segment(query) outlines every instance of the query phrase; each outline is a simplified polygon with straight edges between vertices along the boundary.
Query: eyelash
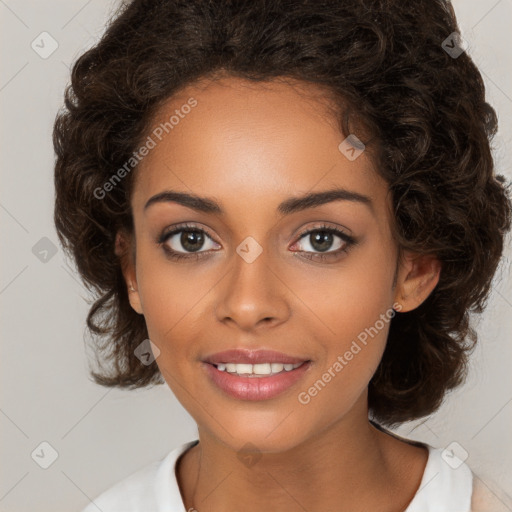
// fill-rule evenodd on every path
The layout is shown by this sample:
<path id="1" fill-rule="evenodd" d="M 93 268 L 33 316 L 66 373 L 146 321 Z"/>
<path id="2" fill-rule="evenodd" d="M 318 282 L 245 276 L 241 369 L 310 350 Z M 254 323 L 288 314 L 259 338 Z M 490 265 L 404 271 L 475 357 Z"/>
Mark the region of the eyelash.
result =
<path id="1" fill-rule="evenodd" d="M 299 234 L 296 243 L 306 236 L 318 232 L 325 232 L 335 234 L 345 242 L 345 246 L 335 251 L 324 253 L 313 253 L 305 251 L 295 251 L 293 252 L 303 253 L 305 258 L 315 261 L 316 260 L 325 261 L 329 259 L 336 258 L 343 253 L 348 253 L 350 249 L 358 243 L 357 239 L 336 228 L 325 225 L 321 225 L 307 230 Z M 206 235 L 214 241 L 207 231 L 194 225 L 188 224 L 181 224 L 176 226 L 169 231 L 164 231 L 157 239 L 158 244 L 170 259 L 175 261 L 184 260 L 192 260 L 196 261 L 204 257 L 209 251 L 203 251 L 196 253 L 182 253 L 169 248 L 168 246 L 164 245 L 166 241 L 177 233 L 186 232 L 191 232 L 202 233 Z"/>

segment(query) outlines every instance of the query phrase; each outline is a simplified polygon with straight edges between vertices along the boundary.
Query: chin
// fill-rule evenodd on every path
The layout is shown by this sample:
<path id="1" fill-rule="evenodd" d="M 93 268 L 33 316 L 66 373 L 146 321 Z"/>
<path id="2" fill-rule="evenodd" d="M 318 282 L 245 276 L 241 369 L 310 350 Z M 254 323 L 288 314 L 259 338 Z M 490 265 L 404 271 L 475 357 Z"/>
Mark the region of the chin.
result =
<path id="1" fill-rule="evenodd" d="M 286 420 L 286 414 L 280 414 L 278 418 L 275 418 L 271 421 L 265 421 L 259 414 L 258 419 L 251 418 L 247 418 L 236 420 L 232 417 L 229 421 L 225 421 L 221 418 L 217 418 L 219 422 L 224 428 L 219 428 L 218 424 L 214 425 L 213 431 L 220 442 L 231 449 L 236 452 L 244 451 L 260 453 L 282 453 L 295 448 L 307 439 L 307 434 L 300 425 L 292 424 L 293 412 Z"/>

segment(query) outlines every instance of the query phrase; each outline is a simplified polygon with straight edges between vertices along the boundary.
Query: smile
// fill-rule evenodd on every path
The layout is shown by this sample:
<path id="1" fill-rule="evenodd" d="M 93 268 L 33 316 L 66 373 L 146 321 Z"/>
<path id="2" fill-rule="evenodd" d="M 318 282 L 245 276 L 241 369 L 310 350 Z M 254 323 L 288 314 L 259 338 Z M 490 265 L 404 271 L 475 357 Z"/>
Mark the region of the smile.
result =
<path id="1" fill-rule="evenodd" d="M 293 364 L 271 363 L 248 364 L 226 363 L 220 363 L 216 366 L 217 370 L 226 372 L 240 376 L 254 377 L 271 376 L 278 374 L 284 371 L 291 371 L 301 366 L 304 362 Z"/>
<path id="2" fill-rule="evenodd" d="M 201 364 L 212 384 L 227 396 L 241 400 L 257 401 L 271 399 L 281 394 L 295 385 L 304 377 L 312 365 L 312 361 L 302 361 L 304 362 L 292 364 L 272 363 L 244 364 L 224 363 L 215 364 L 203 362 Z"/>

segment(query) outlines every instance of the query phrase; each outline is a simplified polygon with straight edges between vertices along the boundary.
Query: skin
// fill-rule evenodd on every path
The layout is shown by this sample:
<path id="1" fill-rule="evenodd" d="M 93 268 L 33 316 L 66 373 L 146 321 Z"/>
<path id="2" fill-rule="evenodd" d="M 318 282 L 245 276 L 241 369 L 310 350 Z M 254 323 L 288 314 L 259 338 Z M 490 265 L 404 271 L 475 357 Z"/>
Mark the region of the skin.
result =
<path id="1" fill-rule="evenodd" d="M 413 310 L 427 298 L 439 280 L 440 264 L 436 258 L 405 252 L 402 259 L 391 235 L 392 209 L 387 184 L 377 175 L 367 151 L 351 162 L 337 147 L 344 140 L 318 88 L 310 84 L 283 82 L 251 83 L 238 78 L 227 77 L 191 84 L 162 106 L 153 125 L 166 120 L 192 96 L 198 103 L 139 164 L 131 200 L 136 238 L 119 232 L 116 249 L 121 258 L 132 307 L 145 317 L 150 339 L 162 351 L 155 361 L 172 391 L 197 423 L 200 443 L 181 456 L 175 469 L 185 507 L 203 511 L 255 511 L 298 512 L 318 510 L 343 512 L 404 510 L 417 491 L 427 460 L 427 451 L 375 429 L 368 421 L 367 389 L 384 351 L 390 322 L 306 405 L 296 398 L 316 382 L 359 335 L 397 302 L 401 312 Z M 313 361 L 311 369 L 297 385 L 271 400 L 247 401 L 229 397 L 211 383 L 201 365 L 205 355 L 235 347 L 272 349 Z M 163 230 L 186 221 L 208 231 L 203 244 L 196 245 L 206 258 L 172 261 L 156 241 Z M 276 212 L 277 205 L 286 198 L 341 187 L 371 197 L 373 210 L 359 202 L 340 200 L 284 216 Z M 321 254 L 309 235 L 299 235 L 324 223 L 353 235 L 359 242 L 340 255 L 323 262 L 303 257 Z M 223 215 L 199 212 L 174 202 L 157 203 L 144 210 L 148 198 L 168 189 L 215 198 L 225 211 Z M 235 250 L 248 235 L 257 241 L 263 252 L 249 264 Z M 248 441 L 256 447 L 259 459 L 250 466 L 238 456 L 246 455 Z M 187 255 L 178 235 L 164 243 Z M 333 234 L 331 253 L 346 243 Z"/>

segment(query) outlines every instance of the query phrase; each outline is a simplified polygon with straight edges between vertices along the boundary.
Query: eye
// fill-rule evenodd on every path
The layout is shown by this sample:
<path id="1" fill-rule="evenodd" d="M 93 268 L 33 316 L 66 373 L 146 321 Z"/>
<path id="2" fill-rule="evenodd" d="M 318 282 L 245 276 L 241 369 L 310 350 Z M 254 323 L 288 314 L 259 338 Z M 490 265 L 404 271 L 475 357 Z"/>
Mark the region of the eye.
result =
<path id="1" fill-rule="evenodd" d="M 323 225 L 309 230 L 301 234 L 297 243 L 293 246 L 302 245 L 302 249 L 296 252 L 304 253 L 303 257 L 313 260 L 318 259 L 318 260 L 335 259 L 348 252 L 358 242 L 355 238 L 336 228 Z M 304 243 L 300 241 L 304 239 Z"/>
<path id="2" fill-rule="evenodd" d="M 187 224 L 176 226 L 169 231 L 164 231 L 160 236 L 158 240 L 158 244 L 163 246 L 165 253 L 172 259 L 192 258 L 197 259 L 203 256 L 199 255 L 208 251 L 201 251 L 206 243 L 206 249 L 212 249 L 216 250 L 219 246 L 205 230 L 194 225 Z M 207 246 L 209 241 L 210 247 Z"/>
<path id="3" fill-rule="evenodd" d="M 183 224 L 164 231 L 157 240 L 158 245 L 162 247 L 167 256 L 173 260 L 179 260 L 190 259 L 197 260 L 205 256 L 212 250 L 218 250 L 220 247 L 204 229 L 192 224 Z M 293 252 L 303 253 L 303 257 L 312 260 L 318 260 L 337 259 L 344 253 L 348 252 L 351 247 L 357 244 L 357 239 L 336 228 L 322 225 L 302 233 L 293 247 L 302 245 L 302 249 Z"/>

